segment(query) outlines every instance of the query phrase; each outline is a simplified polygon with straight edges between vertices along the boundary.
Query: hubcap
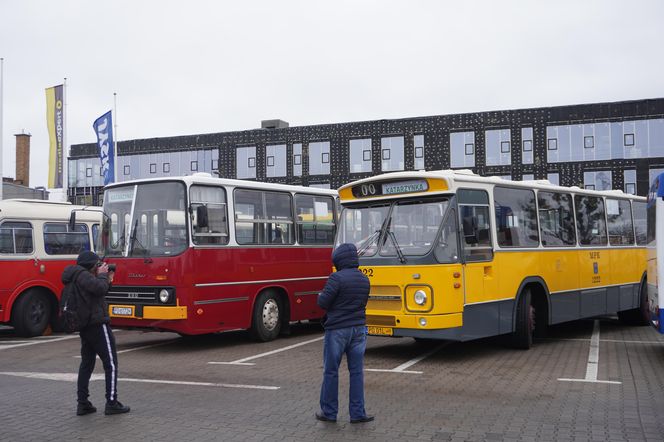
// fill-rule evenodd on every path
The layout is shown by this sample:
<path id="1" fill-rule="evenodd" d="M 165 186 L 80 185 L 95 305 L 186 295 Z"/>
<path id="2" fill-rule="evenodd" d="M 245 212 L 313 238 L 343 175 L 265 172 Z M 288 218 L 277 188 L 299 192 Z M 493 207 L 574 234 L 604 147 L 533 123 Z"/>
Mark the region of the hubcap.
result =
<path id="1" fill-rule="evenodd" d="M 30 314 L 30 319 L 33 324 L 40 324 L 44 318 L 45 312 L 45 306 L 42 300 L 36 300 L 31 303 Z"/>
<path id="2" fill-rule="evenodd" d="M 277 303 L 275 299 L 268 299 L 264 305 L 262 313 L 263 324 L 266 329 L 270 331 L 275 329 L 278 323 L 279 319 L 279 308 Z"/>

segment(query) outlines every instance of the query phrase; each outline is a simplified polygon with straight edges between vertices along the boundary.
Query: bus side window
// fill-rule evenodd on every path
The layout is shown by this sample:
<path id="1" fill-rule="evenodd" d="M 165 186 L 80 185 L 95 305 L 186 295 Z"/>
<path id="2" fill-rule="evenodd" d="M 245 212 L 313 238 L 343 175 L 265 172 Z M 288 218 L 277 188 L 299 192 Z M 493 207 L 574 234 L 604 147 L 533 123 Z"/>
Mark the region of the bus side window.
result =
<path id="1" fill-rule="evenodd" d="M 32 236 L 33 230 L 31 224 L 27 222 L 5 222 L 0 225 L 0 253 L 5 254 L 28 254 L 33 252 L 33 241 Z"/>
<path id="2" fill-rule="evenodd" d="M 493 256 L 489 220 L 489 206 L 469 206 L 459 205 L 461 223 L 462 227 L 464 251 L 464 256 L 466 261 L 482 261 L 491 260 Z"/>
<path id="3" fill-rule="evenodd" d="M 434 251 L 434 255 L 439 263 L 451 263 L 459 261 L 458 260 L 457 229 L 456 228 L 456 211 L 451 209 L 445 220 L 439 237 L 437 245 Z"/>

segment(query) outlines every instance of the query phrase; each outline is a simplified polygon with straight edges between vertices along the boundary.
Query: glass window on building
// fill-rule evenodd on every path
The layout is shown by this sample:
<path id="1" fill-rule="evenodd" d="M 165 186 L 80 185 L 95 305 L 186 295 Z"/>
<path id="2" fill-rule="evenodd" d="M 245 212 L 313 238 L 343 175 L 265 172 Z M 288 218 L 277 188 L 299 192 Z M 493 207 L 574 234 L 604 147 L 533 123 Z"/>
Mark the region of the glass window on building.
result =
<path id="1" fill-rule="evenodd" d="M 624 170 L 623 174 L 624 176 L 624 192 L 630 194 L 636 194 L 636 170 Z"/>
<path id="2" fill-rule="evenodd" d="M 418 134 L 420 135 L 414 135 L 413 139 L 414 145 L 414 170 L 425 170 L 424 149 L 425 151 L 424 142 L 424 135 Z"/>
<path id="3" fill-rule="evenodd" d="M 266 177 L 285 177 L 287 174 L 287 150 L 285 144 L 280 144 L 278 145 L 270 145 L 266 146 Z"/>
<path id="4" fill-rule="evenodd" d="M 533 138 L 533 127 L 525 127 L 521 129 L 522 149 L 522 164 L 533 164 L 533 145 L 534 147 Z"/>
<path id="5" fill-rule="evenodd" d="M 316 188 L 325 189 L 329 189 L 331 188 L 330 183 L 313 183 L 309 185 L 309 187 Z"/>
<path id="6" fill-rule="evenodd" d="M 584 188 L 586 189 L 602 191 L 603 190 L 612 190 L 612 171 L 597 171 L 595 172 L 584 172 Z"/>
<path id="7" fill-rule="evenodd" d="M 156 164 L 157 163 L 150 163 L 150 174 L 156 174 L 157 169 Z"/>
<path id="8" fill-rule="evenodd" d="M 487 166 L 500 165 L 511 165 L 511 134 L 510 129 L 494 129 L 485 131 L 486 163 Z"/>
<path id="9" fill-rule="evenodd" d="M 551 184 L 556 185 L 560 185 L 559 178 L 559 173 L 548 173 L 547 175 L 547 179 Z"/>
<path id="10" fill-rule="evenodd" d="M 123 172 L 125 176 L 129 176 L 130 174 L 130 165 L 125 165 L 124 168 Z"/>
<path id="11" fill-rule="evenodd" d="M 534 175 L 532 174 L 523 174 L 522 177 L 522 181 L 534 180 Z"/>
<path id="12" fill-rule="evenodd" d="M 240 147 L 236 148 L 236 177 L 239 179 L 256 179 L 256 146 L 247 146 L 245 147 Z"/>
<path id="13" fill-rule="evenodd" d="M 456 132 L 450 133 L 450 167 L 452 168 L 475 167 L 475 151 L 474 147 L 475 143 L 475 138 L 473 130 L 468 132 Z"/>
<path id="14" fill-rule="evenodd" d="M 302 176 L 302 143 L 293 143 L 293 176 Z"/>
<path id="15" fill-rule="evenodd" d="M 381 138 L 381 171 L 385 172 L 390 171 L 397 171 L 404 170 L 405 165 L 404 162 L 404 136 L 396 136 L 394 137 L 385 137 Z"/>
<path id="16" fill-rule="evenodd" d="M 366 138 L 364 139 L 350 139 L 349 144 L 350 173 L 355 173 L 372 172 L 372 143 L 370 138 Z"/>
<path id="17" fill-rule="evenodd" d="M 648 188 L 652 184 L 654 180 L 659 174 L 664 173 L 664 168 L 660 167 L 651 167 L 649 170 L 649 182 L 648 180 L 649 185 Z"/>
<path id="18" fill-rule="evenodd" d="M 330 141 L 322 141 L 320 142 L 313 142 L 309 143 L 309 175 L 330 175 Z"/>

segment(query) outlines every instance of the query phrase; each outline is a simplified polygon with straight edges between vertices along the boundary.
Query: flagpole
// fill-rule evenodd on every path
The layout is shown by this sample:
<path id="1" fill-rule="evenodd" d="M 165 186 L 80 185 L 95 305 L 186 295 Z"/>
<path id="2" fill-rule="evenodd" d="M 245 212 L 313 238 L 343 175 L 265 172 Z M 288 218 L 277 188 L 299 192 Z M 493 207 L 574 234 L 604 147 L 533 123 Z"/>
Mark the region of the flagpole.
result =
<path id="1" fill-rule="evenodd" d="M 3 173 L 3 155 L 4 151 L 3 146 L 3 139 L 4 135 L 3 130 L 3 104 L 4 98 L 3 94 L 4 62 L 4 58 L 0 58 L 0 200 L 4 199 L 3 198 L 3 190 L 4 186 Z"/>
<path id="2" fill-rule="evenodd" d="M 117 160 L 118 154 L 118 144 L 117 121 L 117 93 L 114 92 L 113 94 L 114 100 L 113 119 L 114 129 L 113 127 L 114 159 L 113 158 L 114 166 L 114 182 L 117 182 L 117 174 L 118 164 Z"/>
<path id="3" fill-rule="evenodd" d="M 63 157 L 62 161 L 63 173 L 63 185 L 64 201 L 66 202 L 69 200 L 68 195 L 69 184 L 68 181 L 68 163 L 69 149 L 67 143 L 67 79 L 65 76 L 64 80 L 63 91 L 63 112 L 64 116 L 63 121 Z"/>

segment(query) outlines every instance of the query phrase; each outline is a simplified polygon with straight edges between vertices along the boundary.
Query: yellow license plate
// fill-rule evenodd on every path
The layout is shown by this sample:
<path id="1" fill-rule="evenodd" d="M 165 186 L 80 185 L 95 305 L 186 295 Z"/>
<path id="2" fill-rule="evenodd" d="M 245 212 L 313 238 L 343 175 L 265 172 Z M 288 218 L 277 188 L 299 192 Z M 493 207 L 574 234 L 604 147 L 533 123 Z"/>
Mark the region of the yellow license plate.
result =
<path id="1" fill-rule="evenodd" d="M 123 316 L 132 317 L 133 315 L 133 307 L 115 306 L 113 306 L 111 310 L 111 315 L 114 316 Z"/>
<path id="2" fill-rule="evenodd" d="M 369 326 L 368 329 L 368 334 L 370 335 L 387 336 L 392 336 L 393 334 L 393 329 L 389 327 L 381 327 Z"/>

